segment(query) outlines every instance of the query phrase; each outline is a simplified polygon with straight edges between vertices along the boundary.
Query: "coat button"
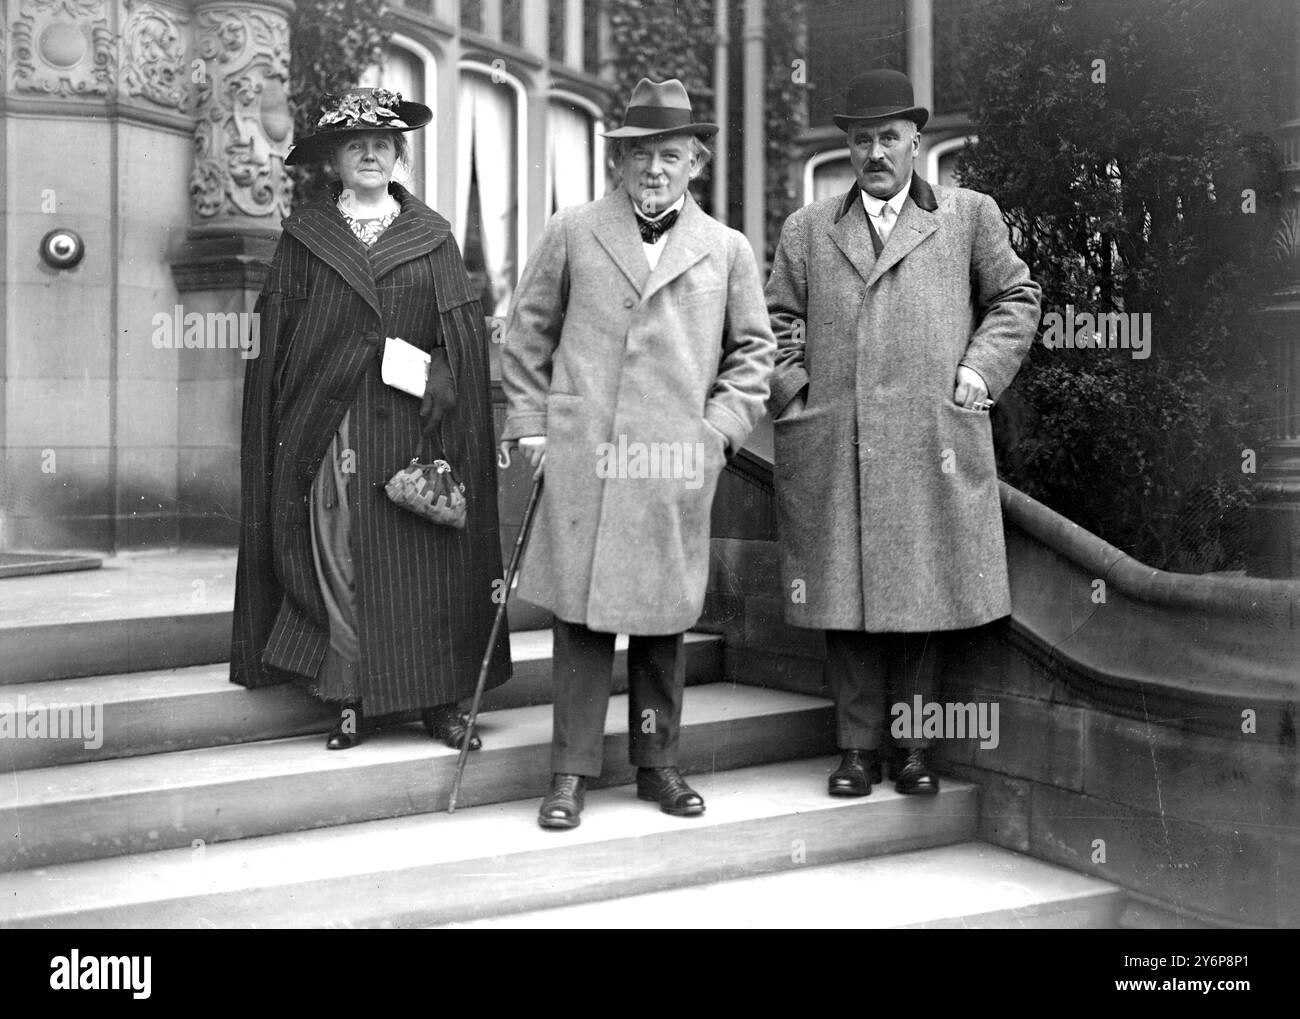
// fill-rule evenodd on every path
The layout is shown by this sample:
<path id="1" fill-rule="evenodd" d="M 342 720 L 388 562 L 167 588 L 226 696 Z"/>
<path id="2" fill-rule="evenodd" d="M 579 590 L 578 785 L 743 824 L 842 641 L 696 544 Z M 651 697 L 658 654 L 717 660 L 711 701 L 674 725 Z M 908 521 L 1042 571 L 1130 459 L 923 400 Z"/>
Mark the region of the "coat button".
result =
<path id="1" fill-rule="evenodd" d="M 375 408 L 375 416 L 379 418 L 388 418 L 390 415 L 390 411 L 388 406 L 384 404 L 378 404 Z"/>
<path id="2" fill-rule="evenodd" d="M 632 309 L 635 305 L 635 300 L 628 298 L 623 302 L 626 309 Z"/>

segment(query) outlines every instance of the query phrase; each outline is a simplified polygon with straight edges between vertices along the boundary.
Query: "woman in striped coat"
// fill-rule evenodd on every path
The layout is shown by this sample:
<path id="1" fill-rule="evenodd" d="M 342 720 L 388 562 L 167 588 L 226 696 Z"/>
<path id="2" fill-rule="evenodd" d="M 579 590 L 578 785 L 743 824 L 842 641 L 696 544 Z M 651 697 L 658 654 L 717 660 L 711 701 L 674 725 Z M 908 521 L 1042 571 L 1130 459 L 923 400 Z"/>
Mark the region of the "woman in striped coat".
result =
<path id="1" fill-rule="evenodd" d="M 242 523 L 235 603 L 231 680 L 248 688 L 295 680 L 340 709 L 339 723 L 326 741 L 329 749 L 346 749 L 359 743 L 362 718 L 419 711 L 430 734 L 457 748 L 467 732 L 456 702 L 471 694 L 490 632 L 502 575 L 486 340 L 482 312 L 447 222 L 390 178 L 406 149 L 402 132 L 428 124 L 432 112 L 387 90 L 356 89 L 332 99 L 315 132 L 293 148 L 287 163 L 328 160 L 341 178 L 326 198 L 300 208 L 287 220 L 258 304 L 262 342 L 260 357 L 247 362 L 242 423 Z M 462 530 L 432 524 L 390 502 L 383 485 L 414 456 L 424 439 L 455 467 L 467 493 L 468 525 Z M 379 368 L 387 337 L 399 337 L 432 355 L 423 401 L 383 383 Z M 502 684 L 511 672 L 504 628 L 488 685 Z"/>

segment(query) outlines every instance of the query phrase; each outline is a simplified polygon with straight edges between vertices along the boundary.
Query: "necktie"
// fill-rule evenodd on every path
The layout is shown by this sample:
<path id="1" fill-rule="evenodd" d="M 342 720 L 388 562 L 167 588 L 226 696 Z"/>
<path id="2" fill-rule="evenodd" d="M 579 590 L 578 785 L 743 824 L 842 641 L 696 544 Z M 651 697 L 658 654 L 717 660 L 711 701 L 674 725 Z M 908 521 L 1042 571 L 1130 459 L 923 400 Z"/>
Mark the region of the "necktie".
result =
<path id="1" fill-rule="evenodd" d="M 655 220 L 649 220 L 637 215 L 637 222 L 643 242 L 649 244 L 655 244 L 665 232 L 672 227 L 678 216 L 678 210 L 674 209 Z"/>
<path id="2" fill-rule="evenodd" d="M 883 205 L 877 218 L 877 228 L 883 242 L 887 240 L 892 229 L 893 223 L 892 219 L 893 215 L 893 208 L 888 204 Z"/>

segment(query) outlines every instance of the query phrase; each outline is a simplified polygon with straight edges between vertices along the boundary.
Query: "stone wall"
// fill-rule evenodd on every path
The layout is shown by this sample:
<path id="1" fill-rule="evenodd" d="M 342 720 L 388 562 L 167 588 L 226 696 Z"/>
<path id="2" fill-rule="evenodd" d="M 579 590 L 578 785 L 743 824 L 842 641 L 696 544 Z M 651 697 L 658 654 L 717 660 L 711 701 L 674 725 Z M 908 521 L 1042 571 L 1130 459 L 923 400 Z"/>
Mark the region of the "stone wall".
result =
<path id="1" fill-rule="evenodd" d="M 944 662 L 941 701 L 998 705 L 998 743 L 985 750 L 976 739 L 938 741 L 936 757 L 943 772 L 981 786 L 981 839 L 1120 884 L 1144 911 L 1138 922 L 1293 927 L 1300 923 L 1300 765 L 1296 744 L 1296 709 L 1300 694 L 1300 583 L 1225 576 L 1186 577 L 1149 569 L 1022 494 L 1002 486 L 1013 602 L 1012 617 L 976 631 Z M 716 508 L 709 595 L 700 628 L 726 635 L 725 676 L 734 682 L 823 694 L 821 637 L 783 624 L 772 526 L 748 526 L 727 508 L 747 489 L 751 498 L 770 497 L 770 479 L 756 460 L 733 465 Z"/>

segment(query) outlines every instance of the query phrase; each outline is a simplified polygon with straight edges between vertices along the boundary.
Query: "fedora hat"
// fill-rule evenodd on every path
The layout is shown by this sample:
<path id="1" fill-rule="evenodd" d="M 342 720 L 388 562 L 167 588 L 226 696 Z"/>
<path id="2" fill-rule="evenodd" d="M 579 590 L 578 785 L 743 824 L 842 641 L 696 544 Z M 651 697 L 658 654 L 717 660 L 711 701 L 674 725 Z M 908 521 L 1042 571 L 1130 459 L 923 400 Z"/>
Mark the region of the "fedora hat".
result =
<path id="1" fill-rule="evenodd" d="M 657 83 L 643 77 L 635 87 L 626 109 L 623 126 L 602 135 L 607 138 L 631 138 L 676 133 L 691 133 L 707 138 L 717 132 L 718 125 L 693 121 L 692 107 L 685 86 L 676 78 Z"/>
<path id="2" fill-rule="evenodd" d="M 853 123 L 864 120 L 891 118 L 913 119 L 919 130 L 929 119 L 929 110 L 914 104 L 913 85 L 905 74 L 894 70 L 876 69 L 865 73 L 854 79 L 846 89 L 844 97 L 848 112 L 833 117 L 836 126 L 847 131 Z"/>
<path id="3" fill-rule="evenodd" d="M 325 94 L 323 102 L 322 113 L 313 132 L 294 145 L 285 160 L 286 165 L 297 165 L 329 158 L 338 139 L 346 133 L 358 131 L 411 131 L 427 125 L 432 120 L 432 112 L 428 106 L 417 102 L 404 101 L 400 93 L 380 88 L 353 88 L 339 94 Z"/>

